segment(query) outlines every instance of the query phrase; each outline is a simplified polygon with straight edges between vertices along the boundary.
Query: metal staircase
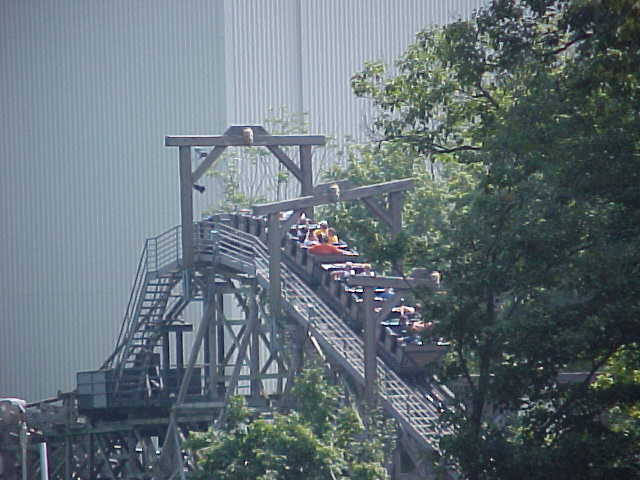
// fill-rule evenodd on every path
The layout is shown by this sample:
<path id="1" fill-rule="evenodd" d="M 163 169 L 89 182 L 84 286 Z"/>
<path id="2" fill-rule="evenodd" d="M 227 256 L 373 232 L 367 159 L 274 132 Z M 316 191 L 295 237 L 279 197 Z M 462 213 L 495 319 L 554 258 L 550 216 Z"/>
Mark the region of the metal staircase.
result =
<path id="1" fill-rule="evenodd" d="M 175 227 L 155 237 L 147 239 L 141 255 L 127 308 L 115 350 L 102 367 L 115 369 L 113 389 L 120 403 L 151 396 L 151 388 L 162 388 L 162 378 L 159 371 L 159 355 L 155 351 L 163 332 L 161 328 L 176 318 L 185 304 L 183 295 L 173 293 L 175 287 L 182 278 L 182 271 L 180 265 L 180 229 Z"/>

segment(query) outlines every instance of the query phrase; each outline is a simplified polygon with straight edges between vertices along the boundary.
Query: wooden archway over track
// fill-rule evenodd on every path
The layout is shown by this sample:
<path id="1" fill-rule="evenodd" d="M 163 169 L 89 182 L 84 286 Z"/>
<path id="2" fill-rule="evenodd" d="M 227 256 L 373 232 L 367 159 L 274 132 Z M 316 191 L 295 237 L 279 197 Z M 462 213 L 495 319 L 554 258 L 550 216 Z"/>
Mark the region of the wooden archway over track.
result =
<path id="1" fill-rule="evenodd" d="M 223 135 L 213 136 L 165 136 L 165 146 L 179 147 L 181 216 L 182 234 L 182 258 L 184 268 L 190 268 L 193 264 L 193 186 L 204 174 L 222 155 L 227 147 L 256 147 L 260 146 L 268 149 L 279 161 L 301 183 L 301 195 L 312 195 L 313 191 L 312 147 L 326 145 L 326 137 L 319 135 L 271 135 L 261 125 L 236 125 L 229 128 Z M 192 151 L 193 147 L 213 147 L 196 168 L 192 170 Z M 299 160 L 298 164 L 288 156 L 282 146 L 297 146 L 299 150 Z"/>

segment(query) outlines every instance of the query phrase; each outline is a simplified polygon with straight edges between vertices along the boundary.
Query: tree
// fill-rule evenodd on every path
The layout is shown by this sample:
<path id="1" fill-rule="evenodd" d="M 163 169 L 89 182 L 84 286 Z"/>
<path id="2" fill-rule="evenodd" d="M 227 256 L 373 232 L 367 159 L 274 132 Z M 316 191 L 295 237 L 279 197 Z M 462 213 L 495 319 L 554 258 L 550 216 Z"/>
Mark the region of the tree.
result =
<path id="1" fill-rule="evenodd" d="M 638 437 L 640 433 L 640 399 L 635 396 L 637 392 L 637 386 L 640 382 L 640 349 L 635 345 L 630 345 L 619 349 L 609 361 L 603 373 L 599 375 L 594 384 L 595 389 L 601 391 L 603 395 L 618 394 L 614 400 L 614 405 L 607 413 L 607 420 L 614 430 L 621 432 L 625 435 Z M 624 399 L 625 390 L 629 398 Z M 620 402 L 619 398 L 627 400 Z"/>
<path id="2" fill-rule="evenodd" d="M 387 225 L 376 218 L 372 218 L 365 206 L 361 202 L 337 203 L 322 208 L 322 214 L 334 225 L 349 244 L 356 245 L 361 254 L 375 264 L 377 271 L 389 271 L 394 260 L 402 257 L 409 267 L 435 267 L 426 263 L 421 254 L 427 244 L 432 244 L 441 240 L 443 231 L 448 230 L 451 217 L 451 206 L 477 182 L 478 170 L 477 165 L 461 165 L 453 162 L 445 163 L 417 153 L 413 147 L 400 143 L 382 142 L 376 145 L 350 145 L 347 151 L 347 166 L 336 165 L 326 172 L 326 180 L 349 179 L 356 185 L 364 185 L 411 177 L 415 179 L 415 188 L 405 194 L 404 229 L 396 239 L 390 239 Z"/>
<path id="3" fill-rule="evenodd" d="M 604 419 L 613 410 L 630 413 L 640 397 L 640 383 L 618 379 L 591 386 L 598 373 L 612 360 L 625 367 L 638 356 L 640 329 L 640 121 L 640 7 L 635 1 L 496 0 L 468 20 L 421 32 L 397 64 L 396 74 L 388 76 L 381 64 L 370 63 L 352 79 L 355 94 L 371 99 L 379 111 L 374 127 L 380 152 L 393 148 L 449 165 L 454 176 L 432 176 L 431 183 L 467 174 L 466 190 L 442 185 L 421 189 L 433 205 L 412 213 L 412 223 L 430 225 L 432 215 L 439 219 L 438 232 L 409 225 L 414 238 L 402 245 L 409 261 L 428 263 L 444 272 L 446 296 L 421 292 L 427 312 L 439 321 L 435 334 L 451 340 L 451 352 L 443 370 L 444 378 L 465 380 L 470 393 L 467 401 L 444 419 L 453 425 L 455 433 L 441 442 L 445 454 L 458 463 L 469 478 L 640 478 L 638 430 L 621 428 Z M 558 373 L 577 363 L 588 373 L 580 383 L 559 385 Z M 374 179 L 383 168 L 359 158 L 351 169 L 353 176 Z M 495 417 L 500 408 L 512 414 Z"/>
<path id="4" fill-rule="evenodd" d="M 387 478 L 384 452 L 392 450 L 391 442 L 386 432 L 388 426 L 384 421 L 366 430 L 356 411 L 349 406 L 340 406 L 343 400 L 338 388 L 327 383 L 320 368 L 306 368 L 299 376 L 293 389 L 295 409 L 287 414 L 274 414 L 272 419 L 256 417 L 245 405 L 243 397 L 234 397 L 230 404 L 227 422 L 221 430 L 210 430 L 204 433 L 192 433 L 186 446 L 198 456 L 198 469 L 192 477 L 202 479 L 244 480 L 249 478 L 277 480 L 345 478 L 361 480 L 378 480 Z"/>

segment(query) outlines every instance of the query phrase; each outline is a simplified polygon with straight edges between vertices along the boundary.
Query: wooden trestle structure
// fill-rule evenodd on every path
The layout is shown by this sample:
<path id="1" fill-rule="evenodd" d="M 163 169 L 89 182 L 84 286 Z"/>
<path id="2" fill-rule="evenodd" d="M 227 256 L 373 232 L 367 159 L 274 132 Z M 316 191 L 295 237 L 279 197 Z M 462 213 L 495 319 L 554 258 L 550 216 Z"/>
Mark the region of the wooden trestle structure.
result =
<path id="1" fill-rule="evenodd" d="M 313 207 L 337 201 L 360 201 L 389 227 L 390 235 L 397 235 L 402 227 L 403 193 L 414 186 L 411 179 L 353 188 L 348 182 L 313 185 L 312 147 L 326 144 L 323 136 L 272 136 L 260 126 L 233 126 L 220 136 L 168 136 L 164 144 L 179 149 L 181 224 L 145 242 L 125 319 L 114 351 L 98 370 L 78 373 L 77 391 L 29 406 L 26 420 L 32 430 L 31 442 L 47 442 L 50 479 L 95 478 L 184 479 L 193 462 L 179 447 L 189 431 L 205 429 L 223 422 L 230 395 L 244 394 L 250 407 L 266 410 L 284 400 L 301 366 L 305 348 L 316 349 L 337 376 L 356 388 L 369 406 L 380 405 L 399 425 L 400 446 L 392 472 L 392 478 L 436 478 L 430 459 L 442 434 L 436 417 L 452 398 L 451 392 L 426 376 L 402 379 L 379 349 L 383 345 L 378 318 L 372 309 L 373 288 L 383 282 L 400 292 L 418 285 L 430 287 L 429 280 L 401 277 L 352 277 L 348 283 L 364 288 L 363 308 L 337 305 L 317 288 L 319 262 L 289 248 L 285 234 L 301 211 L 312 212 Z M 193 186 L 229 146 L 261 146 L 267 148 L 300 183 L 300 198 L 254 206 L 252 215 L 220 214 L 199 222 L 193 219 Z M 185 310 L 194 303 L 202 303 L 202 315 L 196 326 L 183 321 Z M 200 164 L 192 168 L 193 148 L 212 148 Z M 401 292 L 386 301 L 381 316 L 399 303 Z M 243 314 L 234 319 L 227 309 L 234 302 Z M 297 163 L 282 147 L 297 147 Z M 39 468 L 34 461 L 27 478 L 37 478 Z M 280 220 L 280 211 L 294 210 L 287 221 Z M 376 197 L 387 195 L 386 207 Z M 393 266 L 399 275 L 403 266 Z"/>

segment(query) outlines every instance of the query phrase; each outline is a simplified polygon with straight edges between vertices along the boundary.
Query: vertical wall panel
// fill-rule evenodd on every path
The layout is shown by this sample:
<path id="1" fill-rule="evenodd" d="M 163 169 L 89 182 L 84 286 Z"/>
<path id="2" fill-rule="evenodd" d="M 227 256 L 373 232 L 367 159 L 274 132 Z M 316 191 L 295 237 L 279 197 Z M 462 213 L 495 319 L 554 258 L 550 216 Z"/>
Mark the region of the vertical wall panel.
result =
<path id="1" fill-rule="evenodd" d="M 312 131 L 337 136 L 347 135 L 362 139 L 366 134 L 366 122 L 371 116 L 367 102 L 353 97 L 350 85 L 351 76 L 362 68 L 366 60 L 380 60 L 390 65 L 414 39 L 417 32 L 426 26 L 448 22 L 468 15 L 481 4 L 480 0 L 433 1 L 413 0 L 352 0 L 347 2 L 339 0 L 285 0 L 277 1 L 252 0 L 240 2 L 228 2 L 226 15 L 230 22 L 226 27 L 228 41 L 227 50 L 227 77 L 231 99 L 228 103 L 228 117 L 231 123 L 250 122 L 260 123 L 268 114 L 268 109 L 287 105 L 291 111 L 310 112 Z M 257 101 L 245 101 L 247 96 Z"/>
<path id="2" fill-rule="evenodd" d="M 3 224 L 0 249 L 3 274 L 0 281 L 0 395 L 22 396 L 36 400 L 74 387 L 75 371 L 97 368 L 112 350 L 128 298 L 139 254 L 146 237 L 162 232 L 179 221 L 177 151 L 163 147 L 165 134 L 220 132 L 225 126 L 224 66 L 221 43 L 214 40 L 221 27 L 222 4 L 205 0 L 171 1 L 16 1 L 0 1 L 0 143 L 2 147 L 1 203 Z"/>

